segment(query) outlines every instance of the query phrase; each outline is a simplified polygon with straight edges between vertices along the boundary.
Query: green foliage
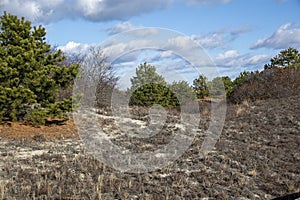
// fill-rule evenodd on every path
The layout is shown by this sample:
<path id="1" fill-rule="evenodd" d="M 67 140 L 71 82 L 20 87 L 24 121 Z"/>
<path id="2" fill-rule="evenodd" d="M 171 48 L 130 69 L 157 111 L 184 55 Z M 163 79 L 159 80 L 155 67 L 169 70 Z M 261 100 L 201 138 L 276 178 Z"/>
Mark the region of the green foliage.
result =
<path id="1" fill-rule="evenodd" d="M 41 124 L 45 124 L 45 119 L 47 116 L 47 112 L 45 112 L 45 110 L 41 108 L 37 108 L 37 109 L 32 110 L 32 112 L 28 113 L 24 118 L 24 119 L 28 124 L 28 122 L 33 125 L 36 126 Z"/>
<path id="2" fill-rule="evenodd" d="M 210 81 L 207 83 L 209 90 L 211 96 L 216 97 L 221 96 L 225 96 L 225 92 L 224 85 L 222 77 L 217 77 L 215 78 L 211 81 Z"/>
<path id="3" fill-rule="evenodd" d="M 167 86 L 159 84 L 153 83 L 149 84 L 145 84 L 142 86 L 136 89 L 132 94 L 130 100 L 130 105 L 136 105 L 141 106 L 150 107 L 155 104 L 162 105 L 160 106 L 167 107 L 171 107 L 179 105 L 179 102 L 174 94 Z"/>
<path id="4" fill-rule="evenodd" d="M 132 84 L 128 92 L 130 96 L 130 100 L 129 104 L 132 105 L 144 106 L 149 107 L 155 104 L 158 104 L 165 107 L 172 107 L 180 105 L 178 99 L 174 93 L 169 87 L 164 78 L 156 72 L 156 67 L 145 63 L 138 66 L 136 70 L 136 76 L 130 79 Z"/>
<path id="5" fill-rule="evenodd" d="M 271 62 L 270 64 L 266 64 L 264 67 L 265 69 L 269 69 L 275 67 L 279 67 L 295 69 L 300 69 L 300 54 L 298 50 L 293 48 L 289 48 L 285 50 L 283 50 L 277 55 L 270 60 Z"/>
<path id="6" fill-rule="evenodd" d="M 226 91 L 226 96 L 229 96 L 233 90 L 234 86 L 234 84 L 232 80 L 231 80 L 229 76 L 223 76 L 222 79 L 224 85 L 225 93 Z"/>
<path id="7" fill-rule="evenodd" d="M 23 18 L 19 19 L 18 17 L 5 12 L 0 18 L 0 109 L 0 120 L 4 118 L 15 121 L 29 118 L 42 123 L 44 116 L 59 117 L 66 112 L 71 111 L 70 103 L 72 99 L 65 99 L 61 101 L 57 101 L 60 89 L 70 88 L 73 80 L 79 72 L 79 65 L 75 64 L 67 66 L 61 64 L 65 58 L 63 54 L 60 50 L 52 52 L 50 45 L 46 43 L 46 31 L 42 26 L 32 27 L 30 22 Z"/>
<path id="8" fill-rule="evenodd" d="M 193 88 L 197 98 L 203 98 L 208 97 L 210 96 L 209 91 L 209 89 L 207 84 L 208 80 L 207 82 L 207 77 L 203 76 L 205 75 L 201 75 L 193 81 Z"/>
<path id="9" fill-rule="evenodd" d="M 193 88 L 197 95 L 197 98 L 203 98 L 212 96 L 215 97 L 219 97 L 227 95 L 229 95 L 232 91 L 234 84 L 228 76 L 219 77 L 215 77 L 212 81 L 208 81 L 206 77 L 204 75 L 200 75 L 198 78 L 193 81 Z"/>
<path id="10" fill-rule="evenodd" d="M 185 104 L 196 99 L 196 96 L 194 92 L 192 87 L 189 85 L 187 81 L 174 81 L 170 86 L 171 91 L 174 93 L 178 100 L 181 105 L 184 104 Z M 177 105 L 175 106 L 180 106 L 178 105 Z"/>
<path id="11" fill-rule="evenodd" d="M 250 76 L 251 72 L 245 71 L 244 71 L 240 73 L 238 77 L 236 77 L 236 78 L 233 82 L 233 87 L 237 87 L 236 86 L 241 84 Z"/>
<path id="12" fill-rule="evenodd" d="M 133 91 L 138 88 L 146 84 L 152 83 L 157 84 L 165 85 L 167 84 L 163 77 L 156 72 L 156 70 L 155 66 L 152 66 L 148 64 L 145 62 L 144 64 L 140 64 L 136 70 L 136 76 L 130 79 L 132 84 L 130 90 Z"/>

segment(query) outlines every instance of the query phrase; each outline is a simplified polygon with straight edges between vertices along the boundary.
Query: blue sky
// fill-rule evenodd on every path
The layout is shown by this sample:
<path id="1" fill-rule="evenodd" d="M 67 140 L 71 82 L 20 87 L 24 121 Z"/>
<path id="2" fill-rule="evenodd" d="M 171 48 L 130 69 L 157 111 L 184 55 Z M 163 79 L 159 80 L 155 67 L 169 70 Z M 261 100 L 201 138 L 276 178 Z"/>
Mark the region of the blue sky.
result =
<path id="1" fill-rule="evenodd" d="M 99 44 L 116 34 L 137 28 L 150 27 L 156 27 L 169 29 L 177 31 L 185 35 L 203 47 L 206 52 L 215 63 L 222 75 L 237 76 L 241 71 L 263 69 L 263 65 L 282 50 L 289 47 L 300 48 L 300 0 L 150 0 L 146 1 L 140 0 L 133 0 L 129 1 L 117 0 L 0 0 L 0 11 L 7 11 L 19 16 L 23 16 L 37 24 L 45 25 L 47 32 L 47 40 L 50 44 L 57 45 L 66 52 L 82 52 L 90 46 Z M 131 56 L 132 60 L 131 65 L 135 65 L 143 59 L 137 59 L 138 56 Z"/>

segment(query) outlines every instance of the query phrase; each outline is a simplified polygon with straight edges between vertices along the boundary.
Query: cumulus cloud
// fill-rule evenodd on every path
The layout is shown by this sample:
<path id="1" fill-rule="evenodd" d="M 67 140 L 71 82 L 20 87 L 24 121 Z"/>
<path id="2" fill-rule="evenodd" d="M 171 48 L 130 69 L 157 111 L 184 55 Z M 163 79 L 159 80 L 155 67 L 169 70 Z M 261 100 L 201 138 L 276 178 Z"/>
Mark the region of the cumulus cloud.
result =
<path id="1" fill-rule="evenodd" d="M 41 22 L 45 22 L 51 20 L 55 21 L 63 15 L 66 6 L 64 0 L 55 0 L 51 1 L 43 0 L 4 0 L 0 2 L 0 10 L 1 12 L 6 11 L 8 12 L 19 16 L 23 16 L 32 21 L 37 22 L 37 21 Z"/>
<path id="2" fill-rule="evenodd" d="M 197 4 L 201 5 L 210 3 L 227 3 L 232 0 L 215 0 L 211 1 L 205 0 L 153 0 L 149 1 L 135 0 L 128 1 L 120 0 L 50 0 L 0 0 L 0 11 L 2 12 L 5 10 L 10 13 L 20 16 L 23 16 L 30 20 L 35 22 L 48 23 L 67 18 L 69 19 L 80 18 L 91 21 L 97 21 L 126 20 L 131 17 L 154 11 L 156 10 L 165 9 L 172 3 L 178 1 L 182 1 L 188 4 Z"/>
<path id="3" fill-rule="evenodd" d="M 251 55 L 253 54 L 240 54 L 238 51 L 234 50 L 230 50 L 216 56 L 214 60 L 220 72 L 224 75 L 229 76 L 232 78 L 234 78 L 239 75 L 239 73 L 245 70 L 248 71 L 262 70 L 264 65 L 264 64 L 268 63 L 272 56 L 271 55 L 263 54 Z"/>
<path id="4" fill-rule="evenodd" d="M 207 49 L 223 48 L 227 48 L 227 43 L 231 42 L 235 40 L 243 34 L 248 32 L 252 30 L 250 26 L 244 25 L 242 25 L 238 27 L 231 30 L 227 28 L 224 30 L 217 30 L 204 34 L 202 34 L 192 35 L 191 38 L 203 47 Z"/>
<path id="5" fill-rule="evenodd" d="M 188 59 L 192 59 L 193 55 L 195 55 L 195 51 L 199 48 L 201 49 L 189 36 L 179 35 L 177 33 L 168 31 L 164 29 L 148 28 L 142 29 L 135 29 L 134 31 L 126 33 L 122 37 L 114 36 L 112 37 L 103 44 L 102 48 L 105 54 L 113 58 L 123 56 L 124 52 L 141 51 L 148 49 L 155 49 L 161 51 L 160 58 L 167 58 L 172 57 L 172 52 L 170 51 L 184 54 Z M 163 51 L 165 50 L 171 50 L 169 51 Z"/>
<path id="6" fill-rule="evenodd" d="M 225 46 L 224 42 L 225 38 L 225 33 L 222 31 L 214 31 L 207 34 L 192 35 L 191 38 L 203 47 L 205 48 L 212 49 L 220 47 L 224 47 Z"/>
<path id="7" fill-rule="evenodd" d="M 84 52 L 87 52 L 93 45 L 77 43 L 72 41 L 68 42 L 65 46 L 59 46 L 58 49 L 59 49 L 65 53 L 68 54 L 77 54 L 79 53 L 84 54 Z"/>
<path id="8" fill-rule="evenodd" d="M 150 58 L 149 61 L 151 62 L 155 62 L 166 59 L 174 59 L 176 56 L 172 51 L 168 50 L 166 51 L 162 51 L 156 55 Z"/>
<path id="9" fill-rule="evenodd" d="M 228 51 L 227 51 L 223 53 L 218 54 L 216 58 L 216 59 L 221 60 L 225 60 L 225 59 L 238 57 L 239 55 L 238 51 L 234 50 L 230 50 Z"/>
<path id="10" fill-rule="evenodd" d="M 165 43 L 164 49 L 172 50 L 173 51 L 179 54 L 179 56 L 182 56 L 182 58 L 190 62 L 199 67 L 203 67 L 208 68 L 212 67 L 213 63 L 212 62 L 205 52 L 201 47 L 202 46 L 197 45 L 193 39 L 193 37 L 187 36 L 179 36 L 172 38 L 168 39 Z"/>
<path id="11" fill-rule="evenodd" d="M 0 11 L 2 12 L 5 10 L 10 13 L 20 16 L 24 16 L 28 19 L 32 21 L 38 22 L 47 23 L 60 20 L 65 18 L 72 19 L 76 18 L 80 18 L 91 21 L 99 21 L 122 20 L 145 13 L 153 11 L 158 9 L 162 9 L 166 8 L 169 4 L 171 0 L 166 0 L 162 1 L 158 0 L 146 1 L 134 0 L 129 2 L 121 0 L 51 0 L 52 1 L 44 0 L 2 0 L 0 3 Z"/>
<path id="12" fill-rule="evenodd" d="M 194 43 L 197 42 L 204 38 L 206 41 L 210 41 L 214 44 L 215 41 L 208 39 L 208 35 L 202 38 L 198 35 L 197 37 L 193 36 L 176 35 L 176 34 L 171 37 L 167 37 L 169 31 L 148 28 L 150 29 L 136 29 L 132 32 L 127 32 L 124 37 L 113 36 L 103 44 L 102 49 L 105 56 L 108 56 L 108 61 L 122 68 L 125 66 L 135 68 L 138 64 L 146 61 L 152 63 L 169 62 L 181 60 L 183 59 L 189 62 L 194 63 L 202 69 L 206 70 L 213 66 L 212 62 L 207 56 L 204 51 L 199 50 L 199 46 Z M 255 55 L 247 54 L 242 54 L 236 50 L 232 49 L 223 52 L 219 54 L 214 58 L 214 62 L 221 72 L 225 72 L 232 77 L 244 69 L 249 70 L 261 69 L 265 63 L 269 61 L 271 57 L 270 55 L 262 54 Z M 88 45 L 76 43 L 77 42 L 69 42 L 68 44 L 59 48 L 66 52 L 82 52 L 86 49 L 88 49 Z M 188 68 L 182 64 L 176 70 L 183 74 L 186 74 L 194 72 L 194 68 Z M 155 49 L 159 45 L 158 53 L 149 55 L 141 60 L 144 50 L 151 49 Z M 126 22 L 124 27 L 133 27 L 135 26 Z M 216 45 L 211 45 L 207 42 L 205 47 L 213 47 Z M 218 42 L 223 45 L 223 39 Z M 212 50 L 215 51 L 215 49 L 208 49 L 208 51 Z M 220 35 L 224 33 L 216 33 Z M 179 60 L 178 56 L 182 56 Z M 136 38 L 133 41 L 132 38 Z"/>
<path id="13" fill-rule="evenodd" d="M 214 60 L 217 66 L 221 68 L 232 68 L 234 73 L 234 68 L 243 68 L 248 69 L 257 68 L 255 69 L 261 68 L 270 60 L 271 56 L 266 54 L 250 55 L 252 54 L 240 54 L 238 51 L 234 50 L 230 50 L 223 53 L 218 54 Z"/>
<path id="14" fill-rule="evenodd" d="M 132 32 L 126 32 L 120 37 L 114 36 L 100 45 L 104 55 L 108 57 L 107 61 L 112 63 L 116 66 L 123 69 L 117 70 L 123 72 L 123 74 L 127 74 L 127 69 L 125 72 L 123 67 L 128 67 L 128 69 L 134 68 L 139 64 L 146 61 L 152 63 L 163 66 L 167 63 L 177 62 L 179 60 L 185 60 L 192 63 L 192 64 L 208 74 L 207 76 L 214 76 L 216 72 L 210 67 L 213 67 L 213 62 L 199 46 L 189 36 L 179 35 L 172 32 L 172 33 L 164 29 L 148 29 L 137 29 Z M 71 54 L 84 51 L 85 45 L 74 42 L 70 42 L 64 46 L 60 47 L 64 52 Z M 195 74 L 195 69 L 182 64 L 177 66 L 170 64 L 171 69 L 165 71 L 177 71 L 180 75 L 187 74 Z M 158 51 L 154 54 L 152 53 L 145 56 L 145 52 L 150 51 Z M 156 37 L 158 33 L 160 37 Z M 139 38 L 135 36 L 139 34 Z"/>
<path id="15" fill-rule="evenodd" d="M 288 23 L 283 25 L 277 30 L 271 36 L 260 39 L 250 48 L 252 49 L 265 48 L 278 49 L 282 49 L 290 47 L 299 48 L 300 46 L 300 29 L 299 27 L 295 27 L 292 23 Z"/>
<path id="16" fill-rule="evenodd" d="M 224 30 L 216 30 L 206 33 L 194 34 L 194 35 L 178 38 L 176 40 L 177 43 L 181 43 L 185 41 L 186 39 L 190 40 L 191 39 L 202 47 L 206 49 L 214 49 L 219 48 L 223 49 L 226 48 L 228 43 L 231 42 L 239 37 L 244 33 L 248 32 L 252 30 L 249 26 L 245 25 L 243 25 L 231 30 L 230 29 Z M 137 37 L 145 36 L 145 37 L 149 34 L 157 34 L 155 28 L 151 28 L 143 29 L 145 28 L 141 25 L 134 25 L 127 21 L 126 22 L 122 22 L 117 24 L 116 25 L 105 30 L 108 35 L 114 35 L 125 31 L 129 31 L 135 29 L 141 29 L 142 31 L 140 32 L 136 31 L 135 33 Z"/>
<path id="17" fill-rule="evenodd" d="M 137 28 L 142 28 L 142 26 L 135 26 L 130 23 L 131 22 L 125 21 L 127 22 L 123 22 L 118 24 L 113 27 L 109 28 L 105 30 L 108 35 L 114 35 L 125 31 L 129 31 Z"/>

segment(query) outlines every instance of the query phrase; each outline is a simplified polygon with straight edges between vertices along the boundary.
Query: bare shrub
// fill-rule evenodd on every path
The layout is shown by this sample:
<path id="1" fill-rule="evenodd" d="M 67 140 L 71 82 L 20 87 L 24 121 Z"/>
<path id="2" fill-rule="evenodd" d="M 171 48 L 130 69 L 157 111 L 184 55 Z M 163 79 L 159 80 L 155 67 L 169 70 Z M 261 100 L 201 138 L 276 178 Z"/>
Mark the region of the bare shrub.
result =
<path id="1" fill-rule="evenodd" d="M 283 98 L 299 94 L 300 88 L 300 70 L 286 68 L 286 69 L 274 67 L 273 68 L 265 70 L 261 72 L 251 73 L 247 78 L 247 79 L 240 84 L 236 85 L 232 93 L 228 98 L 230 102 L 235 103 L 240 103 L 245 100 L 252 101 L 261 100 L 271 98 Z"/>

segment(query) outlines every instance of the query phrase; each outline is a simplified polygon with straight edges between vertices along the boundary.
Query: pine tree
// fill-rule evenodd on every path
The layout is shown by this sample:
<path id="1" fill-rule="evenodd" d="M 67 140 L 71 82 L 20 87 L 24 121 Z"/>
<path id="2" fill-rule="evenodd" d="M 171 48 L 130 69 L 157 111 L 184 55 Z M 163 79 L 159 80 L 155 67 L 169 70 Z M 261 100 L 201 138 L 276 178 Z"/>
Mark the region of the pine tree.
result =
<path id="1" fill-rule="evenodd" d="M 210 93 L 210 95 L 214 97 L 221 97 L 226 95 L 225 90 L 227 91 L 225 87 L 225 81 L 229 81 L 231 82 L 229 77 L 215 77 L 213 80 L 208 82 L 208 85 L 207 83 Z"/>
<path id="2" fill-rule="evenodd" d="M 138 66 L 136 70 L 136 76 L 130 79 L 132 84 L 128 92 L 130 96 L 130 105 L 134 105 L 143 106 L 149 107 L 155 104 L 158 104 L 165 107 L 170 107 L 179 105 L 178 99 L 175 95 L 170 89 L 168 85 L 163 76 L 159 75 L 156 71 L 156 67 L 145 63 Z"/>
<path id="3" fill-rule="evenodd" d="M 300 69 L 300 54 L 298 50 L 293 48 L 289 48 L 284 50 L 283 50 L 277 55 L 269 60 L 272 62 L 269 64 L 267 64 L 263 67 L 266 69 L 270 69 L 274 67 L 279 67 L 295 69 Z"/>
<path id="4" fill-rule="evenodd" d="M 32 27 L 31 22 L 13 15 L 5 13 L 0 18 L 0 108 L 0 121 L 4 118 L 14 121 L 28 119 L 36 123 L 44 123 L 45 117 L 62 117 L 64 113 L 72 109 L 72 99 L 70 98 L 57 101 L 60 88 L 67 88 L 72 86 L 72 82 L 78 73 L 80 66 L 75 64 L 67 66 L 60 64 L 66 59 L 60 50 L 52 52 L 50 45 L 46 43 L 46 30 L 42 26 Z"/>
<path id="5" fill-rule="evenodd" d="M 166 85 L 166 81 L 164 80 L 163 76 L 159 75 L 156 71 L 156 70 L 155 66 L 150 65 L 145 62 L 144 64 L 141 64 L 137 67 L 136 72 L 136 76 L 130 79 L 132 85 L 130 89 L 132 91 L 144 85 L 145 84 L 155 83 L 156 84 Z"/>
<path id="6" fill-rule="evenodd" d="M 207 77 L 203 75 L 201 75 L 193 81 L 193 88 L 195 93 L 197 97 L 197 98 L 201 98 L 208 97 L 210 96 L 207 83 Z"/>
<path id="7" fill-rule="evenodd" d="M 180 105 L 188 103 L 195 100 L 196 98 L 196 94 L 195 94 L 193 89 L 189 84 L 187 81 L 172 81 L 174 82 L 170 85 L 171 91 L 175 94 L 174 96 L 178 98 L 178 101 L 173 101 L 181 104 L 175 105 L 173 106 L 180 106 Z"/>

